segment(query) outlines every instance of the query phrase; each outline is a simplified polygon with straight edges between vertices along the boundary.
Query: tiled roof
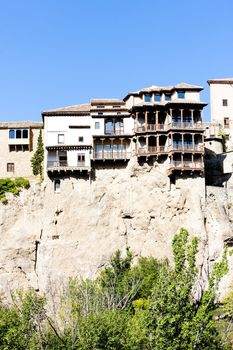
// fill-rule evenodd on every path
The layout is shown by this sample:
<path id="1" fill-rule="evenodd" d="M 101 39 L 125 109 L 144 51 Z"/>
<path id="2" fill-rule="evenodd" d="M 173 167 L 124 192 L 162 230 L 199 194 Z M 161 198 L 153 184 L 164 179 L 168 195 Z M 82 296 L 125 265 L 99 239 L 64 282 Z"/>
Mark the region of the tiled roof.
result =
<path id="1" fill-rule="evenodd" d="M 210 86 L 211 83 L 216 84 L 233 84 L 233 78 L 224 78 L 222 79 L 213 79 L 207 80 L 207 82 Z"/>
<path id="2" fill-rule="evenodd" d="M 123 100 L 119 99 L 92 99 L 91 101 L 91 105 L 99 105 L 97 104 L 104 105 L 114 105 L 121 104 L 119 105 L 125 104 Z"/>
<path id="3" fill-rule="evenodd" d="M 129 93 L 125 96 L 124 100 L 126 100 L 128 96 L 133 95 L 139 95 L 146 92 L 163 92 L 177 90 L 182 90 L 180 89 L 187 90 L 192 90 L 199 91 L 203 90 L 203 87 L 197 85 L 193 85 L 185 83 L 181 83 L 173 86 L 159 86 L 153 85 L 149 86 L 137 91 Z"/>
<path id="4" fill-rule="evenodd" d="M 42 116 L 52 114 L 57 114 L 55 115 L 70 113 L 74 114 L 75 112 L 80 113 L 86 113 L 90 111 L 91 104 L 80 104 L 78 105 L 74 105 L 61 108 L 45 111 L 42 112 Z"/>
<path id="5" fill-rule="evenodd" d="M 28 127 L 35 128 L 41 128 L 43 127 L 43 123 L 42 122 L 28 121 L 24 121 L 20 122 L 0 122 L 0 129 L 17 128 L 30 128 Z"/>

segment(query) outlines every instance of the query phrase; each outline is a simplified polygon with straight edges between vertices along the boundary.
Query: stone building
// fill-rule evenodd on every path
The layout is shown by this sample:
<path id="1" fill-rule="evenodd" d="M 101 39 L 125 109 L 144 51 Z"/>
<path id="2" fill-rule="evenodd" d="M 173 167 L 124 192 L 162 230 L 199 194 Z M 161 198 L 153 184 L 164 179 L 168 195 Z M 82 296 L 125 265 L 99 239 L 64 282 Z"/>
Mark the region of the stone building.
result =
<path id="1" fill-rule="evenodd" d="M 202 110 L 207 104 L 200 101 L 200 92 L 202 87 L 183 83 L 178 85 L 165 87 L 153 86 L 127 94 L 123 100 L 117 99 L 94 99 L 88 104 L 76 105 L 43 112 L 42 116 L 44 121 L 44 140 L 46 149 L 45 164 L 45 172 L 49 175 L 63 175 L 71 173 L 78 175 L 90 174 L 92 169 L 101 164 L 105 167 L 119 164 L 119 162 L 126 162 L 135 155 L 142 162 L 152 160 L 167 163 L 167 175 L 174 178 L 181 174 L 202 176 L 204 172 L 203 156 L 204 152 L 204 130 L 202 120 Z"/>
<path id="2" fill-rule="evenodd" d="M 20 177 L 30 178 L 33 176 L 32 172 L 31 163 L 31 159 L 37 146 L 37 141 L 40 129 L 44 128 L 42 122 L 0 122 L 0 150 L 1 148 L 0 157 L 0 178 L 9 177 L 15 178 Z"/>

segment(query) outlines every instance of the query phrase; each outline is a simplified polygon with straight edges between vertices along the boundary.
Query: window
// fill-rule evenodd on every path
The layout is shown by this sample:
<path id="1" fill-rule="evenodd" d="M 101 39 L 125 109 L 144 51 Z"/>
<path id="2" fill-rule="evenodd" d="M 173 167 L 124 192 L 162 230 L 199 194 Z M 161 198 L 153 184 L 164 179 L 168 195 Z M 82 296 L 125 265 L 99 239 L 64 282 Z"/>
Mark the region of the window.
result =
<path id="1" fill-rule="evenodd" d="M 100 123 L 99 122 L 95 122 L 95 129 L 100 129 Z"/>
<path id="2" fill-rule="evenodd" d="M 223 99 L 222 102 L 223 107 L 224 106 L 228 106 L 228 100 L 227 99 Z"/>
<path id="3" fill-rule="evenodd" d="M 156 102 L 160 102 L 161 98 L 159 94 L 155 94 L 154 97 L 154 101 Z"/>
<path id="4" fill-rule="evenodd" d="M 105 134 L 110 134 L 110 135 L 114 133 L 113 122 L 111 119 L 107 119 L 106 121 L 105 119 Z"/>
<path id="5" fill-rule="evenodd" d="M 24 129 L 23 132 L 23 136 L 24 140 L 26 138 L 28 138 L 28 130 Z"/>
<path id="6" fill-rule="evenodd" d="M 170 101 L 171 99 L 171 95 L 169 94 L 165 94 L 165 101 Z"/>
<path id="7" fill-rule="evenodd" d="M 100 109 L 101 107 L 101 109 L 106 107 L 102 105 L 99 105 L 96 107 Z"/>
<path id="8" fill-rule="evenodd" d="M 29 151 L 29 146 L 27 145 L 9 145 L 9 151 L 12 152 L 17 151 L 15 152 L 22 151 Z"/>
<path id="9" fill-rule="evenodd" d="M 14 163 L 7 163 L 7 172 L 14 172 Z"/>
<path id="10" fill-rule="evenodd" d="M 98 112 L 98 115 L 103 115 L 103 112 Z"/>
<path id="11" fill-rule="evenodd" d="M 16 131 L 16 139 L 20 139 L 21 137 L 21 131 L 22 130 L 18 129 Z"/>
<path id="12" fill-rule="evenodd" d="M 83 142 L 84 141 L 84 137 L 83 136 L 79 136 L 78 140 L 79 142 Z"/>
<path id="13" fill-rule="evenodd" d="M 145 95 L 145 102 L 151 102 L 151 96 L 149 95 Z"/>
<path id="14" fill-rule="evenodd" d="M 226 117 L 224 119 L 224 128 L 229 128 L 229 119 L 230 118 Z"/>
<path id="15" fill-rule="evenodd" d="M 115 106 L 117 105 L 111 107 L 115 108 L 120 108 L 120 106 Z"/>
<path id="16" fill-rule="evenodd" d="M 58 178 L 56 181 L 55 179 L 54 186 L 54 192 L 56 193 L 60 193 L 60 181 Z"/>
<path id="17" fill-rule="evenodd" d="M 78 154 L 78 165 L 84 165 L 85 163 L 85 154 Z"/>
<path id="18" fill-rule="evenodd" d="M 14 139 L 15 137 L 15 130 L 11 129 L 10 131 L 9 129 L 9 137 L 10 139 Z"/>
<path id="19" fill-rule="evenodd" d="M 58 134 L 58 144 L 64 144 L 64 134 Z"/>
<path id="20" fill-rule="evenodd" d="M 10 129 L 9 132 L 9 139 L 19 139 L 23 138 L 26 139 L 30 136 L 29 135 L 28 129 Z"/>
<path id="21" fill-rule="evenodd" d="M 184 99 L 185 97 L 185 92 L 183 91 L 179 91 L 178 94 L 178 98 L 180 99 Z"/>

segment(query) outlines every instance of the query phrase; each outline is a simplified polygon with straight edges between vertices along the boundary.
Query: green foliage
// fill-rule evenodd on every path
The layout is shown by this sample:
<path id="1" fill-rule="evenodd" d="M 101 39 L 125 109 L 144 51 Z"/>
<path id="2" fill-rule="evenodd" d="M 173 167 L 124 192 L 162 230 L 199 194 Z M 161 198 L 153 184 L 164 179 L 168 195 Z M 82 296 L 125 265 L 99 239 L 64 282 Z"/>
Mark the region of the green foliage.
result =
<path id="1" fill-rule="evenodd" d="M 37 143 L 37 148 L 31 160 L 31 164 L 33 173 L 35 175 L 40 175 L 42 178 L 43 174 L 43 169 L 44 151 L 42 135 L 42 131 L 40 130 Z"/>
<path id="2" fill-rule="evenodd" d="M 140 258 L 137 264 L 133 264 L 133 254 L 128 248 L 124 258 L 118 251 L 113 255 L 108 266 L 104 268 L 98 277 L 94 280 L 85 280 L 71 279 L 64 289 L 60 304 L 59 311 L 53 317 L 46 315 L 45 304 L 45 299 L 30 291 L 26 293 L 20 292 L 14 297 L 14 305 L 10 307 L 1 307 L 0 312 L 0 349 L 41 349 L 114 350 L 193 350 L 197 349 L 214 350 L 227 349 L 221 342 L 216 322 L 213 316 L 217 306 L 215 302 L 216 294 L 221 277 L 228 271 L 227 260 L 227 251 L 224 251 L 222 260 L 214 266 L 210 276 L 208 289 L 199 292 L 199 298 L 193 298 L 196 293 L 196 283 L 198 271 L 196 267 L 196 258 L 198 247 L 198 241 L 195 237 L 190 243 L 188 232 L 183 228 L 174 237 L 172 245 L 174 260 L 174 266 L 170 265 L 167 260 L 159 261 L 153 258 Z M 232 300 L 228 312 L 233 314 Z"/>
<path id="3" fill-rule="evenodd" d="M 225 132 L 222 128 L 220 131 L 219 129 L 218 136 L 220 136 L 222 140 L 223 150 L 223 152 L 226 152 L 227 151 L 226 140 L 227 142 L 227 137 Z"/>
<path id="4" fill-rule="evenodd" d="M 9 349 L 13 350 L 20 349 L 29 349 L 36 350 L 42 348 L 43 339 L 41 331 L 40 331 L 45 319 L 45 299 L 36 295 L 34 291 L 30 291 L 28 292 L 19 292 L 14 295 L 14 304 L 11 308 L 2 306 L 0 309 L 0 349 Z"/>
<path id="5" fill-rule="evenodd" d="M 8 203 L 6 196 L 6 193 L 11 193 L 15 196 L 19 194 L 20 190 L 23 188 L 28 189 L 30 186 L 29 180 L 25 179 L 21 177 L 14 180 L 7 178 L 0 179 L 0 199 L 4 205 Z"/>

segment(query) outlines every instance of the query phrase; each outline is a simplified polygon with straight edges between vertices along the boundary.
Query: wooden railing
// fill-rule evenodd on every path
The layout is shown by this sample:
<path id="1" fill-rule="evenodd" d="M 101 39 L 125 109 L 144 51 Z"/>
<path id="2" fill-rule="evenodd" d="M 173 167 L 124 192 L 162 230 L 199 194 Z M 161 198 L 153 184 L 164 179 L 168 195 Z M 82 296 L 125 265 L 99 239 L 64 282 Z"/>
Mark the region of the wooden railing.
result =
<path id="1" fill-rule="evenodd" d="M 93 159 L 97 160 L 100 159 L 98 160 L 104 159 L 102 160 L 109 159 L 129 159 L 131 156 L 131 152 L 123 152 L 125 151 L 119 152 L 113 152 L 109 151 L 111 152 L 94 152 L 93 157 Z"/>
<path id="2" fill-rule="evenodd" d="M 168 147 L 168 151 L 178 150 L 181 151 L 191 151 L 200 152 L 204 151 L 204 147 L 203 145 L 189 144 L 174 144 L 169 146 Z"/>
<path id="3" fill-rule="evenodd" d="M 136 127 L 136 131 L 139 132 L 153 131 L 160 130 L 166 130 L 167 126 L 166 124 L 149 124 L 145 125 L 139 125 Z"/>
<path id="4" fill-rule="evenodd" d="M 190 170 L 189 169 L 203 170 L 204 166 L 203 162 L 199 161 L 173 161 L 169 164 L 169 168 L 172 169 Z"/>
<path id="5" fill-rule="evenodd" d="M 168 151 L 167 152 L 167 147 L 165 146 L 148 146 L 148 148 L 144 147 L 142 147 L 138 149 L 138 153 L 139 155 L 143 155 L 162 153 L 167 153 Z"/>
<path id="6" fill-rule="evenodd" d="M 113 135 L 111 136 L 118 135 L 116 136 L 120 135 L 124 135 L 124 130 L 122 129 L 116 129 L 114 130 L 105 130 L 105 135 Z"/>
<path id="7" fill-rule="evenodd" d="M 177 121 L 179 122 L 172 121 L 172 123 L 168 124 L 168 128 L 177 129 L 203 129 L 203 126 L 201 122 L 194 123 L 190 122 L 185 122 Z"/>
<path id="8" fill-rule="evenodd" d="M 47 167 L 48 169 L 55 168 L 59 169 L 60 168 L 68 168 L 66 169 L 73 168 L 88 168 L 90 167 L 86 166 L 85 162 L 81 161 L 82 162 L 77 162 L 77 165 L 73 166 L 67 164 L 69 163 L 66 161 L 48 161 L 47 163 Z"/>

